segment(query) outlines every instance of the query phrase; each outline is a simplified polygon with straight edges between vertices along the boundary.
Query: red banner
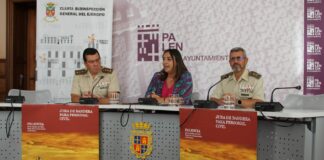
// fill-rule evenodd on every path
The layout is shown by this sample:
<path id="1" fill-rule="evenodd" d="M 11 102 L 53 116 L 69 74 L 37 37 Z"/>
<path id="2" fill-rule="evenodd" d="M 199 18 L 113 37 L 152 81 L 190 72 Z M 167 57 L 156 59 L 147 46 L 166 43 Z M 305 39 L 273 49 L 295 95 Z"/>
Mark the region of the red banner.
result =
<path id="1" fill-rule="evenodd" d="M 200 159 L 209 160 L 235 160 L 239 159 L 250 160 L 256 160 L 257 158 L 256 150 L 257 142 L 257 113 L 253 111 L 222 110 L 198 109 L 180 109 L 180 122 L 181 126 L 180 137 L 180 159 L 183 160 L 187 159 L 194 160 L 202 160 Z"/>
<path id="2" fill-rule="evenodd" d="M 82 106 L 60 105 L 54 105 L 50 104 L 46 105 L 30 105 L 24 104 L 22 107 L 22 160 L 33 160 L 37 159 L 55 160 L 59 159 L 61 160 L 76 159 L 80 160 L 99 159 L 99 110 L 97 106 Z"/>

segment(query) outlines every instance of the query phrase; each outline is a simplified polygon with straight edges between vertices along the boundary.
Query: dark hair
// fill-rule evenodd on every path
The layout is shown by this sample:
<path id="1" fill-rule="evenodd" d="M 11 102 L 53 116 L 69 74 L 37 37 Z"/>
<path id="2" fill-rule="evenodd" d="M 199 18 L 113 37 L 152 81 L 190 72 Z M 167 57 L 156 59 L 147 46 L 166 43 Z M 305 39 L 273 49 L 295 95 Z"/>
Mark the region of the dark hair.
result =
<path id="1" fill-rule="evenodd" d="M 86 56 L 89 55 L 93 55 L 98 54 L 100 59 L 100 55 L 97 49 L 93 48 L 86 48 L 83 52 L 83 59 L 85 63 L 87 61 Z"/>
<path id="2" fill-rule="evenodd" d="M 239 52 L 239 51 L 243 52 L 243 54 L 246 58 L 246 54 L 245 50 L 241 47 L 234 47 L 236 48 L 232 48 L 230 51 L 230 55 L 232 52 Z"/>
<path id="3" fill-rule="evenodd" d="M 180 53 L 177 49 L 166 49 L 168 50 L 164 50 L 162 57 L 167 53 L 169 53 L 173 61 L 174 67 L 175 65 L 174 61 L 175 63 L 176 61 L 176 72 L 175 77 L 174 77 L 176 81 L 178 81 L 183 73 L 187 72 L 188 70 L 185 65 L 183 61 L 182 57 Z M 163 70 L 165 69 L 162 69 L 161 72 L 162 73 L 160 78 L 162 81 L 166 80 L 166 79 L 168 75 L 168 73 Z"/>

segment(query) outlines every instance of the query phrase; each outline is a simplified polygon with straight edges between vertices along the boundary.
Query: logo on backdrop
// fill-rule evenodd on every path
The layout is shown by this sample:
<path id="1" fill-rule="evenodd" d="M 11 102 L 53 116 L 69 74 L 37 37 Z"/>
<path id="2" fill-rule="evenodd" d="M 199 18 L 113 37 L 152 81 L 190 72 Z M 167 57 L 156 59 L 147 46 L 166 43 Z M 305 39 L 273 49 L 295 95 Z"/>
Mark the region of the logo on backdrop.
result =
<path id="1" fill-rule="evenodd" d="M 323 64 L 321 60 L 323 55 L 322 52 L 322 38 L 323 26 L 321 25 L 323 20 L 322 18 L 323 12 L 322 4 L 322 0 L 307 0 L 305 4 L 306 13 L 304 13 L 305 21 L 304 43 L 306 48 L 304 55 L 304 60 L 305 64 L 304 71 L 304 82 L 305 87 L 304 94 L 319 94 L 323 93 L 322 84 L 323 79 L 322 72 L 322 66 Z"/>
<path id="2" fill-rule="evenodd" d="M 55 9 L 56 5 L 54 3 L 50 2 L 48 4 L 47 2 L 46 9 L 46 17 L 43 19 L 48 22 L 53 22 L 58 21 L 58 20 L 55 15 Z"/>
<path id="3" fill-rule="evenodd" d="M 92 34 L 88 36 L 88 42 L 87 40 L 88 44 L 88 47 L 91 48 L 95 48 L 99 50 L 100 48 L 100 46 L 105 45 L 107 45 L 109 42 L 109 40 L 105 39 L 101 39 L 97 38 L 95 34 Z"/>
<path id="4" fill-rule="evenodd" d="M 321 72 L 321 68 L 322 66 L 320 62 L 315 60 L 316 59 L 312 59 L 308 58 L 310 59 L 306 59 L 307 63 L 306 62 L 307 66 L 307 72 Z"/>
<path id="5" fill-rule="evenodd" d="M 307 37 L 310 38 L 321 38 L 322 30 L 321 31 L 320 27 L 316 26 L 313 24 L 308 24 L 307 27 Z"/>
<path id="6" fill-rule="evenodd" d="M 177 42 L 176 38 L 174 34 L 175 33 L 160 33 L 160 28 L 159 24 L 153 24 L 151 25 L 138 25 L 137 36 L 137 42 L 138 46 L 137 53 L 138 57 L 137 60 L 140 61 L 159 61 L 159 58 L 162 51 L 168 49 L 177 49 L 181 51 L 183 50 L 183 43 L 181 42 Z"/>
<path id="7" fill-rule="evenodd" d="M 307 3 L 321 3 L 321 0 L 307 0 Z"/>
<path id="8" fill-rule="evenodd" d="M 307 20 L 321 20 L 322 14 L 320 10 L 318 9 L 313 8 L 315 7 L 308 7 L 307 10 Z"/>
<path id="9" fill-rule="evenodd" d="M 307 55 L 321 55 L 322 49 L 321 45 L 312 41 L 308 41 L 307 44 Z"/>
<path id="10" fill-rule="evenodd" d="M 320 79 L 316 78 L 313 76 L 307 76 L 307 80 L 306 85 L 307 89 L 316 90 L 320 90 L 321 88 L 321 83 Z"/>
<path id="11" fill-rule="evenodd" d="M 178 49 L 179 51 L 183 51 L 183 42 L 178 42 L 174 33 L 165 33 L 160 31 L 160 25 L 158 24 L 153 24 L 151 25 L 138 25 L 137 34 L 137 61 L 152 62 L 157 62 L 161 56 L 162 52 L 167 49 Z M 208 54 L 210 55 L 183 55 L 183 60 L 186 61 L 198 61 L 196 62 L 206 61 L 211 62 L 211 61 L 215 62 L 222 61 L 227 61 L 228 57 L 227 53 L 223 55 Z"/>
<path id="12" fill-rule="evenodd" d="M 133 154 L 135 154 L 136 158 L 144 159 L 150 155 L 151 155 L 153 147 L 152 142 L 152 137 L 151 124 L 150 124 L 147 122 L 136 122 L 132 124 L 132 126 L 133 130 L 131 130 L 130 141 L 130 149 Z"/>

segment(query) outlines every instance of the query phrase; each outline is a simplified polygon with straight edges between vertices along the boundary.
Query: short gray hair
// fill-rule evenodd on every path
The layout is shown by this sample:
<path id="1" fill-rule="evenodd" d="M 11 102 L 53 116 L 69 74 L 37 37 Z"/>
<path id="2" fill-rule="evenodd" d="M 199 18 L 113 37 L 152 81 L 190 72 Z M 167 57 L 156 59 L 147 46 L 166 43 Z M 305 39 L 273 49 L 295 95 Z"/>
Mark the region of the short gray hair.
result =
<path id="1" fill-rule="evenodd" d="M 234 47 L 236 48 L 232 48 L 230 51 L 230 55 L 232 52 L 237 52 L 242 51 L 245 58 L 246 57 L 247 57 L 245 50 L 241 47 Z"/>

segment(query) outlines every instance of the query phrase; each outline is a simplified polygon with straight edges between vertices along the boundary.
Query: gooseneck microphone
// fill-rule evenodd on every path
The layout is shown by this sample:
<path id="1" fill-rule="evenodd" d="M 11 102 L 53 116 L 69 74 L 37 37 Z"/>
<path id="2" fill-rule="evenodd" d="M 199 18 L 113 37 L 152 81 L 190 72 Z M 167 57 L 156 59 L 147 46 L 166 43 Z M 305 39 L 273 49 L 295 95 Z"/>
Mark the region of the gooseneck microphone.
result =
<path id="1" fill-rule="evenodd" d="M 298 86 L 292 87 L 278 87 L 273 89 L 271 95 L 270 102 L 256 102 L 255 105 L 255 110 L 260 111 L 280 111 L 284 108 L 280 102 L 274 102 L 273 100 L 273 96 L 275 91 L 281 89 L 295 89 L 300 90 L 301 88 L 301 87 L 299 84 Z"/>
<path id="2" fill-rule="evenodd" d="M 91 98 L 80 98 L 79 101 L 80 104 L 98 104 L 99 102 L 98 98 L 94 98 L 93 95 L 94 90 L 97 85 L 104 77 L 105 76 L 100 76 L 99 80 L 98 80 L 92 88 L 91 93 Z"/>
<path id="3" fill-rule="evenodd" d="M 92 89 L 91 94 L 91 98 L 93 98 L 93 92 L 96 86 L 104 77 L 105 76 L 100 76 L 100 78 L 95 84 Z"/>
<path id="4" fill-rule="evenodd" d="M 6 96 L 5 101 L 7 103 L 23 103 L 25 101 L 25 97 L 21 95 L 21 90 L 23 89 L 23 85 L 24 75 L 22 74 L 20 74 L 19 77 L 18 95 L 12 95 Z"/>
<path id="5" fill-rule="evenodd" d="M 194 107 L 197 108 L 217 108 L 218 106 L 218 104 L 216 102 L 212 101 L 209 100 L 209 95 L 212 88 L 221 82 L 225 79 L 228 78 L 229 75 L 224 75 L 226 76 L 222 76 L 221 79 L 214 84 L 210 87 L 209 88 L 207 94 L 207 99 L 205 100 L 195 100 L 194 103 Z"/>
<path id="6" fill-rule="evenodd" d="M 222 81 L 224 79 L 222 79 L 218 81 L 209 88 L 207 94 L 207 99 L 205 100 L 209 101 L 209 96 L 211 89 Z"/>
<path id="7" fill-rule="evenodd" d="M 24 78 L 23 74 L 20 74 L 19 77 L 19 95 L 17 96 L 21 97 L 21 91 L 23 87 L 23 82 Z"/>
<path id="8" fill-rule="evenodd" d="M 271 94 L 271 97 L 270 102 L 273 102 L 273 95 L 276 90 L 283 89 L 295 89 L 300 90 L 301 88 L 301 87 L 299 84 L 298 86 L 292 87 L 280 87 L 274 88 Z"/>

